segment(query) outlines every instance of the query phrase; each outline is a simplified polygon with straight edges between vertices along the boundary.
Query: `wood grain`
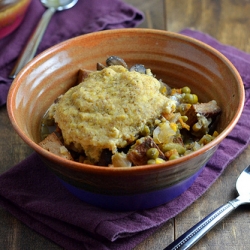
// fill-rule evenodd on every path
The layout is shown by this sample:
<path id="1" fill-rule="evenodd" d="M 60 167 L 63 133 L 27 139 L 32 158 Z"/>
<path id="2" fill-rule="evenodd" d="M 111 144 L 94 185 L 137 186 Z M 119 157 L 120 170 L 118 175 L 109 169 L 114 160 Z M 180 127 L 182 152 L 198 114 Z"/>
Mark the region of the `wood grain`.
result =
<path id="1" fill-rule="evenodd" d="M 196 0 L 191 0 L 187 1 L 183 0 L 178 1 L 170 0 L 165 0 L 166 10 L 166 26 L 168 30 L 178 32 L 187 27 L 199 30 L 209 34 L 222 42 L 236 47 L 247 52 L 250 52 L 249 31 L 250 20 L 249 16 L 250 10 L 250 1 L 246 0 L 202 0 L 204 1 Z"/>

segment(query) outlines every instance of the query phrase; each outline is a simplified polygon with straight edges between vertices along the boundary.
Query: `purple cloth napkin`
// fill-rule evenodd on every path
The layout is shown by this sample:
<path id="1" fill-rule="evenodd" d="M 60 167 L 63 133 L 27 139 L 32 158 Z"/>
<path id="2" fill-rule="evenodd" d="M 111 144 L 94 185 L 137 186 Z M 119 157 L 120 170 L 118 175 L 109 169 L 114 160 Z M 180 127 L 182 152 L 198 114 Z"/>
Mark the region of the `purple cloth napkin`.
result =
<path id="1" fill-rule="evenodd" d="M 73 196 L 62 186 L 54 175 L 50 173 L 40 160 L 37 154 L 33 154 L 28 158 L 0 176 L 0 205 L 4 207 L 11 213 L 31 228 L 41 234 L 68 250 L 93 249 L 131 249 L 145 239 L 151 234 L 161 225 L 181 212 L 203 194 L 216 180 L 231 161 L 236 157 L 249 145 L 250 139 L 250 125 L 249 121 L 250 109 L 250 55 L 232 47 L 221 44 L 210 36 L 194 30 L 185 29 L 181 33 L 200 40 L 212 46 L 222 52 L 233 63 L 240 73 L 243 80 L 246 92 L 246 98 L 244 110 L 240 119 L 233 131 L 230 134 L 221 144 L 218 149 L 201 174 L 190 188 L 181 195 L 172 201 L 156 208 L 142 211 L 122 212 L 113 212 L 104 210 L 87 204 L 79 200 Z"/>
<path id="2" fill-rule="evenodd" d="M 70 38 L 95 31 L 111 29 L 134 27 L 140 24 L 143 20 L 143 13 L 132 6 L 125 3 L 121 0 L 90 0 L 79 0 L 77 4 L 71 9 L 56 13 L 49 24 L 37 52 L 38 53 L 58 43 Z M 7 94 L 12 80 L 8 78 L 16 60 L 24 45 L 35 28 L 45 10 L 39 0 L 33 0 L 30 5 L 26 16 L 20 27 L 8 36 L 0 40 L 0 106 L 6 103 Z"/>

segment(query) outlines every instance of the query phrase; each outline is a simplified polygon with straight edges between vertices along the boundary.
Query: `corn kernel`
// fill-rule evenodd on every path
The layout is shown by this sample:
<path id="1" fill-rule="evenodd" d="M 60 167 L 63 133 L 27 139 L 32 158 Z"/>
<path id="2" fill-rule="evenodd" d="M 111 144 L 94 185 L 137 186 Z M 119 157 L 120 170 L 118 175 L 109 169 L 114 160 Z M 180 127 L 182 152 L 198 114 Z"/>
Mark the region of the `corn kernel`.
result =
<path id="1" fill-rule="evenodd" d="M 170 123 L 170 127 L 176 132 L 178 129 L 178 125 L 175 123 Z"/>
<path id="2" fill-rule="evenodd" d="M 155 162 L 156 164 L 155 159 L 149 159 L 147 162 L 148 165 L 155 164 Z"/>
<path id="3" fill-rule="evenodd" d="M 156 164 L 160 164 L 165 162 L 166 161 L 161 158 L 156 158 L 155 161 Z"/>
<path id="4" fill-rule="evenodd" d="M 215 132 L 214 130 L 213 137 L 217 137 L 219 134 L 216 130 Z"/>
<path id="5" fill-rule="evenodd" d="M 160 92 L 164 95 L 168 94 L 167 93 L 167 88 L 164 86 L 163 85 L 160 89 Z"/>

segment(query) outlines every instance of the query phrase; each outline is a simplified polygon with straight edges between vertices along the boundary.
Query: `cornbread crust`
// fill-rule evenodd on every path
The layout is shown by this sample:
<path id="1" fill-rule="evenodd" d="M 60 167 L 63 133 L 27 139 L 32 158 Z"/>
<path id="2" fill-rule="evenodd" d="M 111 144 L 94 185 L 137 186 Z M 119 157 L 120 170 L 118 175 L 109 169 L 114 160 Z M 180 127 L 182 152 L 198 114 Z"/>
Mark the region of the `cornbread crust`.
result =
<path id="1" fill-rule="evenodd" d="M 134 71 L 130 72 L 122 66 L 109 66 L 101 71 L 92 72 L 83 82 L 67 91 L 53 107 L 55 120 L 62 132 L 65 145 L 73 145 L 78 152 L 84 151 L 88 158 L 93 162 L 97 162 L 103 149 L 108 149 L 115 153 L 118 148 L 122 148 L 126 146 L 137 139 L 139 134 L 147 123 L 153 123 L 155 119 L 159 118 L 163 111 L 165 112 L 174 103 L 160 92 L 161 84 L 157 79 L 149 75 L 139 73 Z"/>

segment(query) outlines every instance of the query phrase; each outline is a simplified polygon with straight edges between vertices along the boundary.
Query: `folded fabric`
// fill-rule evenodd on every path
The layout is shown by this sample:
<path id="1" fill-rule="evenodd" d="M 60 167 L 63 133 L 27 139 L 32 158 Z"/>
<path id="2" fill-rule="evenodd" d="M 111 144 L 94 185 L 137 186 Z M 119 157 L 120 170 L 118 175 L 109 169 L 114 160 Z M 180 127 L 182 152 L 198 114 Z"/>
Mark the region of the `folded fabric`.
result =
<path id="1" fill-rule="evenodd" d="M 58 43 L 70 38 L 80 35 L 96 31 L 121 28 L 134 27 L 140 24 L 143 20 L 143 13 L 135 8 L 120 0 L 93 0 L 89 1 L 85 0 L 80 0 L 73 8 L 61 12 L 57 12 L 52 18 L 45 33 L 37 52 L 38 53 Z M 8 36 L 0 40 L 0 106 L 6 103 L 7 94 L 12 80 L 7 77 L 9 75 L 20 52 L 35 28 L 45 10 L 45 9 L 39 0 L 33 0 L 30 5 L 26 16 L 20 27 Z"/>
<path id="2" fill-rule="evenodd" d="M 249 145 L 250 139 L 250 124 L 248 120 L 250 113 L 250 65 L 250 55 L 236 49 L 232 47 L 221 44 L 210 36 L 194 30 L 187 29 L 181 32 L 181 33 L 200 40 L 212 46 L 222 52 L 233 63 L 240 73 L 244 82 L 246 93 L 246 97 L 245 106 L 241 117 L 236 126 L 227 138 L 223 141 L 214 155 L 191 187 L 180 196 L 166 204 L 152 209 L 142 211 L 118 212 L 103 210 L 85 203 L 79 200 L 72 195 L 63 187 L 55 176 L 48 171 L 41 161 L 38 155 L 34 153 L 28 158 L 0 176 L 0 205 L 4 207 L 11 213 L 24 223 L 34 230 L 61 246 L 62 248 L 70 250 L 85 249 L 131 249 L 149 236 L 161 225 L 181 212 L 191 204 L 198 198 L 213 184 L 230 162 L 234 159 Z"/>

